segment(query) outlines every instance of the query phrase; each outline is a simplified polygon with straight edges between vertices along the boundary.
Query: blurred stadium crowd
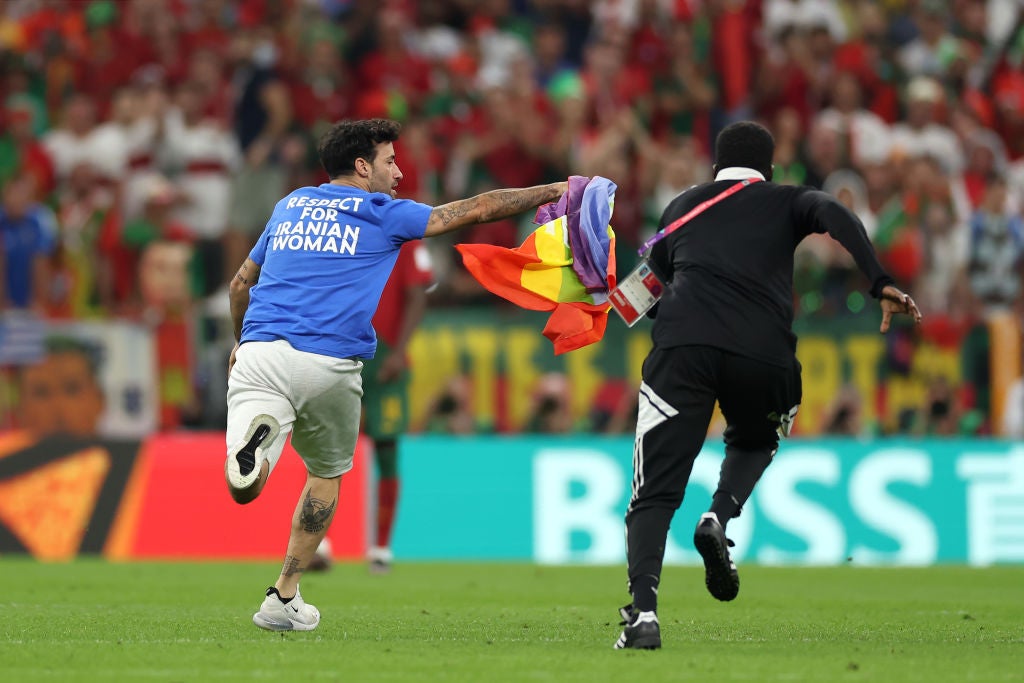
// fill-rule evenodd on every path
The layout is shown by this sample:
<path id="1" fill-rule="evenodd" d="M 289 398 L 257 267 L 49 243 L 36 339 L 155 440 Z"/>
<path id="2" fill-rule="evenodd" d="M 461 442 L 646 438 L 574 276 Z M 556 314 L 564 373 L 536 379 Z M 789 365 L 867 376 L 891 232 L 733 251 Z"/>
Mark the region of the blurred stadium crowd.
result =
<path id="1" fill-rule="evenodd" d="M 914 293 L 927 319 L 922 330 L 901 332 L 887 344 L 887 364 L 896 373 L 915 343 L 961 349 L 969 357 L 958 387 L 936 378 L 921 409 L 899 420 L 893 431 L 986 434 L 1001 417 L 987 412 L 984 322 L 992 315 L 1024 314 L 1021 280 L 1024 245 L 1024 10 L 1017 0 L 265 0 L 7 0 L 0 15 L 0 145 L 2 306 L 57 319 L 203 320 L 183 382 L 192 387 L 218 366 L 230 341 L 225 284 L 258 235 L 276 200 L 296 186 L 326 181 L 313 149 L 320 131 L 339 118 L 387 116 L 405 123 L 399 150 L 403 196 L 434 204 L 500 186 L 524 186 L 577 174 L 606 176 L 618 184 L 614 217 L 620 273 L 627 272 L 670 197 L 710 176 L 710 147 L 718 129 L 735 119 L 756 118 L 772 128 L 777 142 L 775 181 L 814 185 L 838 196 L 859 215 L 899 286 Z M 866 307 L 862 277 L 839 246 L 824 236 L 801 245 L 796 276 L 798 323 L 847 319 Z M 496 305 L 457 264 L 449 243 L 433 243 L 437 306 Z M 475 227 L 459 240 L 517 246 L 531 225 L 509 221 Z M 855 414 L 864 399 L 845 389 L 830 409 L 825 432 L 862 433 Z M 193 406 L 161 421 L 164 427 L 217 423 L 218 413 Z"/>

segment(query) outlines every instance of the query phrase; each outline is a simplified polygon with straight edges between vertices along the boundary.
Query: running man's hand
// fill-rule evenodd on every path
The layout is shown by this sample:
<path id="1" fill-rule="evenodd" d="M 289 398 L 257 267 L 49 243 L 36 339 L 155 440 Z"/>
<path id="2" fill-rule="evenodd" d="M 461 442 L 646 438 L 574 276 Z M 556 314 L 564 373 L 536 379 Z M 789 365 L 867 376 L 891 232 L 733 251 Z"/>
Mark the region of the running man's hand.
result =
<path id="1" fill-rule="evenodd" d="M 880 332 L 884 334 L 889 330 L 893 313 L 911 315 L 916 323 L 921 323 L 922 316 L 916 304 L 911 297 L 894 286 L 888 285 L 883 288 L 880 303 L 883 315 Z"/>

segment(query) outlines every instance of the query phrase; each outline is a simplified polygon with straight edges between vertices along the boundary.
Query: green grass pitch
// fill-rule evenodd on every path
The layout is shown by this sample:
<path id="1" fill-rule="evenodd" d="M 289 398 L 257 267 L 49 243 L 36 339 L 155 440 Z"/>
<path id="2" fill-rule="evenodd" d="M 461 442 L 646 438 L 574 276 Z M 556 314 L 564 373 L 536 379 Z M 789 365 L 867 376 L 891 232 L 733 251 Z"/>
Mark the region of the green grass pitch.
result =
<path id="1" fill-rule="evenodd" d="M 1 557 L 0 681 L 25 681 L 498 681 L 772 681 L 987 682 L 1024 680 L 1024 567 L 890 569 L 741 567 L 742 590 L 736 602 L 720 604 L 705 593 L 701 568 L 667 567 L 661 586 L 662 651 L 613 651 L 619 631 L 616 609 L 627 600 L 622 567 L 541 567 L 525 564 L 399 564 L 389 576 L 370 576 L 364 565 L 341 565 L 303 580 L 303 595 L 322 611 L 321 627 L 310 633 L 269 633 L 252 626 L 251 616 L 278 570 L 277 565 L 242 563 L 107 563 L 96 559 L 54 564 Z"/>

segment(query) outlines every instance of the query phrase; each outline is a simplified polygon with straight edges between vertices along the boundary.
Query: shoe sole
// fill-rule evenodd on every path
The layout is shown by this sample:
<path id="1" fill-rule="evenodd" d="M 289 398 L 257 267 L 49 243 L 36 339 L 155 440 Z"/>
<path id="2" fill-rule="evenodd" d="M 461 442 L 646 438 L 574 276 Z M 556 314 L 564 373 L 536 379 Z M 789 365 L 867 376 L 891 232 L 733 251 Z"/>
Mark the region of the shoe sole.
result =
<path id="1" fill-rule="evenodd" d="M 289 620 L 286 622 L 280 622 L 266 617 L 260 611 L 253 615 L 252 621 L 256 626 L 266 630 L 278 632 L 281 631 L 312 631 L 317 627 L 319 622 L 311 625 Z"/>
<path id="2" fill-rule="evenodd" d="M 236 446 L 226 460 L 225 469 L 226 478 L 230 486 L 236 490 L 243 491 L 251 487 L 258 481 L 263 468 L 255 466 L 262 456 L 262 445 L 277 438 L 279 430 L 274 419 L 266 415 L 261 415 L 254 420 L 243 440 L 240 447 Z"/>
<path id="3" fill-rule="evenodd" d="M 705 580 L 707 589 L 712 596 L 721 601 L 731 601 L 737 597 L 739 590 L 739 577 L 731 567 L 731 561 L 726 547 L 722 542 L 718 534 L 711 530 L 704 529 L 702 524 L 694 533 L 694 545 L 703 558 L 705 569 Z"/>

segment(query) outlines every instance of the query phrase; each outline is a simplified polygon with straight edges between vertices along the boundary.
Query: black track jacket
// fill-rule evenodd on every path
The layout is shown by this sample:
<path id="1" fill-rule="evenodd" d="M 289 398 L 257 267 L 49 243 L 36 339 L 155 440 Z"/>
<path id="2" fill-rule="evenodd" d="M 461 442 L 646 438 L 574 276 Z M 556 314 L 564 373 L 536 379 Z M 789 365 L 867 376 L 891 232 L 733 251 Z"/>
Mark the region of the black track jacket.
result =
<path id="1" fill-rule="evenodd" d="M 793 252 L 807 234 L 827 232 L 847 250 L 870 282 L 872 295 L 878 299 L 884 286 L 894 283 L 879 262 L 860 220 L 834 197 L 812 188 L 756 182 L 715 204 L 654 245 L 649 257 L 657 273 L 671 284 L 652 314 L 655 318 L 652 334 L 655 347 L 666 348 L 690 345 L 708 345 L 783 367 L 792 366 L 797 339 L 792 331 L 793 309 Z M 762 178 L 755 170 L 735 167 L 720 170 L 713 182 L 695 186 L 679 195 L 665 208 L 659 225 L 660 229 L 745 178 Z"/>

